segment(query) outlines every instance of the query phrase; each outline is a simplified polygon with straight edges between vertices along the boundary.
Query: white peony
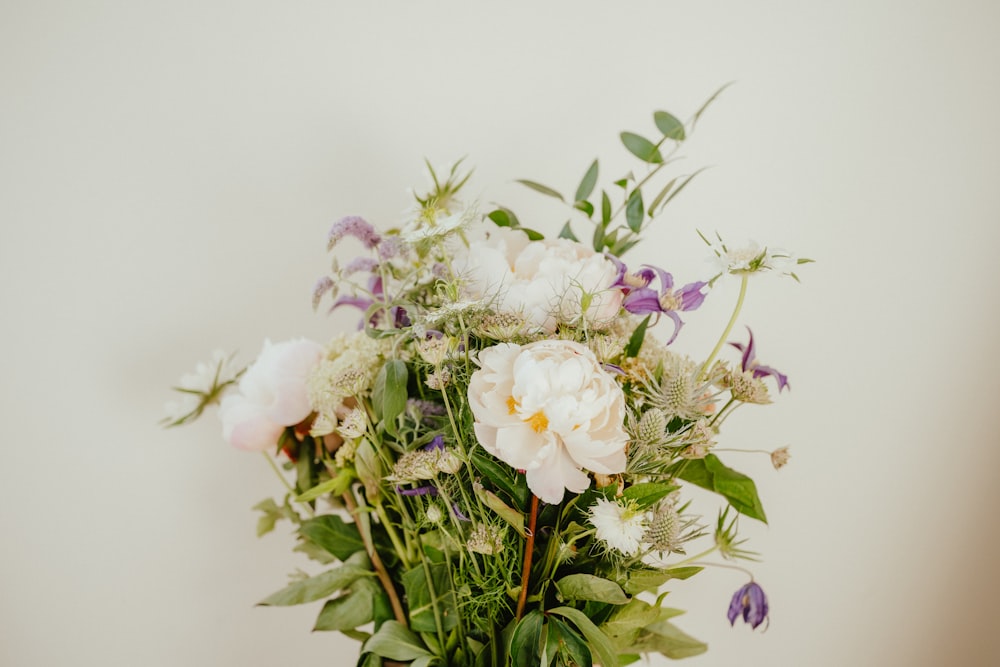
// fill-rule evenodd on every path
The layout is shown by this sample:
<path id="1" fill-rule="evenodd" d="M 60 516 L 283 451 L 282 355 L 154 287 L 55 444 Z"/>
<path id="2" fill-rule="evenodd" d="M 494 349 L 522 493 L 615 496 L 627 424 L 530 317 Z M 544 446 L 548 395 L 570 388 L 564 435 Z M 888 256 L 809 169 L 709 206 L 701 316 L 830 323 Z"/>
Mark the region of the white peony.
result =
<path id="1" fill-rule="evenodd" d="M 620 311 L 623 297 L 621 290 L 616 287 L 617 269 L 609 259 L 578 243 L 567 239 L 530 241 L 524 231 L 501 227 L 491 227 L 485 239 L 472 241 L 467 249 L 458 253 L 455 262 L 456 271 L 465 279 L 469 298 L 493 299 L 497 311 L 521 314 L 530 326 L 552 334 L 559 323 L 578 324 L 582 317 L 590 326 L 602 327 L 610 324 Z"/>
<path id="2" fill-rule="evenodd" d="M 256 361 L 245 372 L 238 385 L 238 392 L 224 397 L 220 407 L 219 416 L 222 422 L 224 438 L 237 448 L 255 451 L 264 451 L 276 445 L 284 428 L 302 422 L 312 411 L 306 389 L 306 378 L 324 355 L 324 349 L 317 343 L 302 339 L 275 344 L 265 341 L 263 349 Z"/>
<path id="3" fill-rule="evenodd" d="M 623 427 L 626 411 L 624 395 L 614 378 L 603 368 L 590 350 L 575 341 L 543 340 L 523 346 L 505 343 L 482 350 L 478 357 L 479 369 L 471 376 L 468 394 L 475 421 L 474 427 L 477 438 L 487 451 L 517 469 L 526 471 L 527 484 L 533 493 L 546 503 L 555 504 L 562 500 L 565 490 L 578 494 L 591 486 L 587 470 L 605 475 L 625 471 L 628 436 Z"/>

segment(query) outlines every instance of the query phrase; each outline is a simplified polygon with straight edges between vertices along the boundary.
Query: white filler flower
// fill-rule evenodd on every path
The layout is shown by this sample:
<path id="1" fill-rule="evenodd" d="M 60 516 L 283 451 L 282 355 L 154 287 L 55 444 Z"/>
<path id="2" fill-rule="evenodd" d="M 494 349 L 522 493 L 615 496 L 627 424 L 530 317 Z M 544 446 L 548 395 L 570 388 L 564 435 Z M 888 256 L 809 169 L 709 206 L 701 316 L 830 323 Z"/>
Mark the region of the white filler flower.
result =
<path id="1" fill-rule="evenodd" d="M 546 503 L 561 503 L 565 490 L 578 494 L 590 486 L 590 478 L 585 470 L 605 474 L 613 474 L 625 471 L 628 436 L 623 427 L 626 407 L 622 390 L 587 347 L 573 341 L 543 340 L 523 346 L 505 343 L 480 351 L 478 361 L 480 368 L 471 376 L 468 394 L 475 420 L 474 429 L 481 444 L 492 454 L 517 469 L 526 471 L 527 483 L 532 492 Z"/>
<path id="2" fill-rule="evenodd" d="M 614 549 L 625 555 L 631 556 L 637 553 L 646 531 L 646 518 L 644 513 L 639 511 L 632 506 L 626 506 L 601 498 L 590 509 L 590 523 L 596 527 L 596 537 L 603 542 L 610 548 Z"/>

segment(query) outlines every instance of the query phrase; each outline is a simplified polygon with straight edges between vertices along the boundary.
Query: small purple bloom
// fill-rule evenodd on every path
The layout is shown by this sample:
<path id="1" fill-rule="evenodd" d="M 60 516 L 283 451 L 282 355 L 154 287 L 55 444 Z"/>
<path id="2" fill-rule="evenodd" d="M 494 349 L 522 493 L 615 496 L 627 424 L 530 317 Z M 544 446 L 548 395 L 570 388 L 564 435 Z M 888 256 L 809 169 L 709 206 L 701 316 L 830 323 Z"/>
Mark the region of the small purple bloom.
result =
<path id="1" fill-rule="evenodd" d="M 348 216 L 334 223 L 328 235 L 328 250 L 332 249 L 336 243 L 346 236 L 352 236 L 358 239 L 369 249 L 373 248 L 381 242 L 381 237 L 372 225 L 359 216 Z"/>
<path id="2" fill-rule="evenodd" d="M 443 436 L 438 435 L 433 438 L 431 442 L 423 448 L 426 451 L 433 451 L 437 450 L 444 451 L 445 449 L 444 441 Z"/>
<path id="3" fill-rule="evenodd" d="M 457 503 L 453 503 L 452 508 L 453 513 L 455 517 L 462 521 L 468 522 L 472 521 L 462 513 Z"/>
<path id="4" fill-rule="evenodd" d="M 733 626 L 738 615 L 742 615 L 744 621 L 750 624 L 754 630 L 764 621 L 768 621 L 768 603 L 765 593 L 757 583 L 752 581 L 742 587 L 734 594 L 728 610 L 727 617 Z"/>
<path id="5" fill-rule="evenodd" d="M 428 485 L 426 486 L 422 486 L 410 489 L 405 489 L 400 486 L 396 486 L 396 491 L 400 494 L 406 496 L 418 496 L 427 495 L 438 496 L 438 491 L 435 486 Z"/>
<path id="6" fill-rule="evenodd" d="M 701 305 L 705 297 L 701 290 L 708 284 L 702 281 L 687 284 L 677 290 L 673 290 L 674 282 L 672 274 L 660 268 L 644 264 L 638 271 L 630 273 L 622 262 L 612 256 L 606 255 L 618 269 L 618 275 L 614 284 L 624 292 L 623 307 L 628 312 L 639 315 L 666 314 L 675 324 L 674 332 L 667 342 L 668 346 L 676 338 L 683 323 L 677 313 L 696 309 Z M 659 291 L 649 287 L 654 278 L 659 280 Z"/>
<path id="7" fill-rule="evenodd" d="M 773 368 L 759 364 L 756 360 L 756 351 L 752 331 L 747 327 L 749 335 L 749 340 L 746 345 L 736 342 L 728 343 L 742 353 L 741 367 L 744 372 L 752 371 L 754 378 L 760 378 L 768 376 L 774 377 L 778 386 L 779 392 L 787 387 L 790 388 L 787 376 Z"/>
<path id="8" fill-rule="evenodd" d="M 352 260 L 343 270 L 343 275 L 347 276 L 360 272 L 374 272 L 378 267 L 378 263 L 374 258 L 364 257 L 359 257 Z"/>
<path id="9" fill-rule="evenodd" d="M 323 296 L 334 287 L 334 281 L 328 276 L 324 276 L 315 283 L 313 290 L 312 303 L 314 310 L 317 308 Z"/>

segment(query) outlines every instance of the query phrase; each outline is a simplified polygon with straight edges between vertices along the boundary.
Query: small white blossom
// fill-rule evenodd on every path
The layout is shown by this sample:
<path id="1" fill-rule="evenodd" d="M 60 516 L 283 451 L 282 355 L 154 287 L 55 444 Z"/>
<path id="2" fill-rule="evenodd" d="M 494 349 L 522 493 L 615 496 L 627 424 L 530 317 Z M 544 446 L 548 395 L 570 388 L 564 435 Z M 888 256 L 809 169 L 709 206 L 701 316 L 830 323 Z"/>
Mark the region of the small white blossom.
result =
<path id="1" fill-rule="evenodd" d="M 589 521 L 596 529 L 596 536 L 610 548 L 631 557 L 637 553 L 647 529 L 647 523 L 645 514 L 637 509 L 630 503 L 622 504 L 601 498 L 590 509 Z"/>

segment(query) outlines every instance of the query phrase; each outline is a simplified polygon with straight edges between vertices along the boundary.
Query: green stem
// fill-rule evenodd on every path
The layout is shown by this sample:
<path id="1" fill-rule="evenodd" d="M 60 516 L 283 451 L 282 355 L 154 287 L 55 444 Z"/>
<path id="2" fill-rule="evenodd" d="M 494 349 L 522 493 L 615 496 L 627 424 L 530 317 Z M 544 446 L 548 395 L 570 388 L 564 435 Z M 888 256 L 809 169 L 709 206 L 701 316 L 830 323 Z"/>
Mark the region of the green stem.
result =
<path id="1" fill-rule="evenodd" d="M 400 541 L 395 529 L 389 520 L 381 503 L 380 502 L 374 505 L 376 511 L 384 528 L 389 537 L 398 556 L 408 570 L 412 566 L 409 558 L 409 552 Z"/>
<path id="2" fill-rule="evenodd" d="M 274 461 L 266 452 L 262 452 L 262 455 L 285 487 L 293 499 L 298 495 L 294 488 L 283 474 Z M 315 513 L 312 507 L 307 503 L 300 503 L 310 518 L 315 517 Z"/>
<path id="3" fill-rule="evenodd" d="M 669 564 L 668 569 L 672 569 L 679 568 L 699 560 L 713 553 L 719 549 L 718 545 L 716 545 L 696 555 L 681 561 L 677 563 Z"/>
<path id="4" fill-rule="evenodd" d="M 742 276 L 739 294 L 733 313 L 722 335 L 711 353 L 702 366 L 697 377 L 703 378 L 717 355 L 729 336 L 741 311 L 744 301 L 747 289 L 749 274 L 745 272 Z"/>

